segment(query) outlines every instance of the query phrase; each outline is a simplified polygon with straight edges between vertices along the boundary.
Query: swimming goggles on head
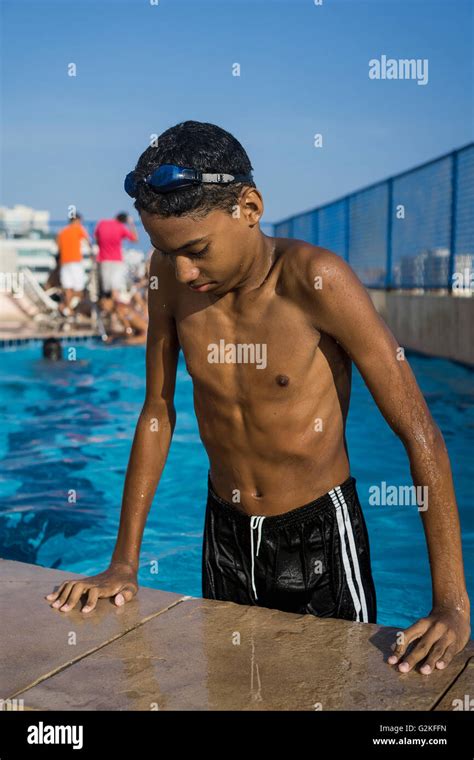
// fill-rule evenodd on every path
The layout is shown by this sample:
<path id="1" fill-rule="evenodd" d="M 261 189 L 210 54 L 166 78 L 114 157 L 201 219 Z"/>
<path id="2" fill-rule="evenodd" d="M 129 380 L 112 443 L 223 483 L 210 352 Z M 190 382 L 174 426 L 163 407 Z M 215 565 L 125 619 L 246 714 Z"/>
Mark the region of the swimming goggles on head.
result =
<path id="1" fill-rule="evenodd" d="M 124 183 L 124 188 L 128 195 L 132 197 L 137 197 L 137 186 L 139 182 L 142 182 L 158 192 L 168 192 L 181 188 L 204 183 L 227 184 L 234 182 L 238 182 L 253 181 L 252 173 L 235 175 L 223 173 L 204 173 L 199 170 L 170 164 L 163 164 L 146 177 L 137 177 L 135 171 L 130 172 L 126 177 Z"/>

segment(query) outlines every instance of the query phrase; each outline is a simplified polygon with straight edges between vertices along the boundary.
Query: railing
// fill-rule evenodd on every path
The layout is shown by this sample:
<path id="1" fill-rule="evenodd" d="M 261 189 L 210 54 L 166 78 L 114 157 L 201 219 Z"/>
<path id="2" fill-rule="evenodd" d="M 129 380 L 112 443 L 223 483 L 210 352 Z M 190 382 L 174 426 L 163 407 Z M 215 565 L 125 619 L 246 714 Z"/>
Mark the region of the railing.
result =
<path id="1" fill-rule="evenodd" d="M 327 248 L 339 254 L 348 261 L 365 286 L 373 288 L 398 289 L 443 289 L 465 295 L 473 294 L 474 235 L 474 142 L 455 151 L 326 204 L 275 223 L 274 236 L 296 238 Z"/>

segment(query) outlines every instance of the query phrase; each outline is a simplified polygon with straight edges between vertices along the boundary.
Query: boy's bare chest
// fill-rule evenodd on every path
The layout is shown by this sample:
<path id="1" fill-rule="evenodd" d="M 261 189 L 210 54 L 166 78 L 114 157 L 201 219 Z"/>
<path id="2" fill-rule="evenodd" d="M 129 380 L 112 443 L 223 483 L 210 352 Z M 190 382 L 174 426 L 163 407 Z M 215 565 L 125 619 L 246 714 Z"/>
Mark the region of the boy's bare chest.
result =
<path id="1" fill-rule="evenodd" d="M 313 328 L 308 317 L 297 304 L 272 293 L 258 299 L 244 299 L 237 307 L 226 299 L 214 301 L 197 295 L 178 306 L 175 315 L 178 334 L 188 370 L 195 382 L 223 391 L 250 383 L 263 388 L 279 386 L 296 388 L 313 365 L 320 337 L 318 331 Z"/>

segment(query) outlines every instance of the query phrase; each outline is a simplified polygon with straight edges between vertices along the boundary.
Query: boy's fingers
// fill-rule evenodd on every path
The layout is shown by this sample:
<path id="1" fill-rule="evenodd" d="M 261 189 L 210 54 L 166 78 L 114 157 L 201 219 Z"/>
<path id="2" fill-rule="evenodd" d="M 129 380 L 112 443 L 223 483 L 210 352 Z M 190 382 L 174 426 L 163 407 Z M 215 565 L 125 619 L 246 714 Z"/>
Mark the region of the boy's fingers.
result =
<path id="1" fill-rule="evenodd" d="M 424 663 L 420 668 L 420 672 L 425 675 L 430 674 L 435 668 L 436 662 L 442 658 L 445 651 L 451 640 L 444 636 L 439 640 L 437 641 L 430 651 Z"/>
<path id="2" fill-rule="evenodd" d="M 448 646 L 446 650 L 442 656 L 435 665 L 439 669 L 443 669 L 448 666 L 451 661 L 457 652 L 458 650 L 455 642 Z"/>
<path id="3" fill-rule="evenodd" d="M 57 590 L 57 591 L 52 592 L 45 597 L 47 600 L 51 601 L 55 600 L 61 592 L 67 582 L 65 580 L 60 586 Z"/>
<path id="4" fill-rule="evenodd" d="M 121 590 L 115 597 L 115 603 L 119 606 L 121 606 L 132 599 L 135 593 L 135 589 L 130 586 L 124 586 Z"/>
<path id="5" fill-rule="evenodd" d="M 100 595 L 99 587 L 94 587 L 89 590 L 85 606 L 83 607 L 82 612 L 90 612 L 96 607 L 97 601 Z"/>
<path id="6" fill-rule="evenodd" d="M 112 584 L 103 584 L 102 588 L 97 585 L 91 586 L 86 582 L 78 580 L 65 581 L 56 592 L 53 592 L 46 597 L 52 607 L 58 609 L 63 612 L 67 612 L 73 609 L 77 604 L 83 595 L 87 593 L 86 602 L 81 612 L 91 612 L 96 606 L 98 598 L 103 597 L 113 597 L 116 605 L 121 606 L 132 599 L 136 593 L 138 588 L 137 584 L 131 583 L 124 584 L 118 593 L 114 593 Z"/>
<path id="7" fill-rule="evenodd" d="M 65 586 L 59 596 L 56 600 L 52 605 L 54 608 L 58 608 L 62 606 L 66 601 L 69 595 L 69 593 L 74 584 L 74 581 L 66 582 Z"/>
<path id="8" fill-rule="evenodd" d="M 69 611 L 74 608 L 81 597 L 85 592 L 86 588 L 84 583 L 76 583 L 72 588 L 64 605 L 60 606 L 60 610 L 65 612 Z"/>
<path id="9" fill-rule="evenodd" d="M 424 619 L 421 619 L 408 628 L 401 632 L 403 634 L 402 643 L 394 645 L 393 654 L 389 657 L 388 662 L 391 664 L 395 664 L 405 653 L 410 644 L 418 638 L 422 636 L 429 627 L 429 622 Z"/>
<path id="10" fill-rule="evenodd" d="M 402 659 L 402 660 L 398 665 L 400 672 L 408 672 L 422 659 L 424 659 L 429 652 L 431 648 L 440 638 L 440 632 L 435 626 L 426 633 L 410 653 Z"/>

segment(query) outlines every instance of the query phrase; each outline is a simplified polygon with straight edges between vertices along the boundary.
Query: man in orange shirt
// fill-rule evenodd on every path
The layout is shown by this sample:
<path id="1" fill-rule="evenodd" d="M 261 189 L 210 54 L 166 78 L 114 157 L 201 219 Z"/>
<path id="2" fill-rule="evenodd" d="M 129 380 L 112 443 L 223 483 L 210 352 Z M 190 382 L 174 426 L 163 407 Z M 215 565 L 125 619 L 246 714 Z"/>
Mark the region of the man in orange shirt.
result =
<path id="1" fill-rule="evenodd" d="M 92 251 L 90 238 L 87 232 L 81 223 L 82 215 L 76 212 L 75 216 L 70 219 L 68 226 L 62 229 L 58 234 L 56 239 L 59 251 L 60 261 L 60 280 L 62 288 L 65 290 L 65 306 L 69 308 L 73 297 L 77 296 L 81 299 L 85 284 L 85 272 L 81 247 L 81 243 L 82 239 L 86 239 Z"/>

